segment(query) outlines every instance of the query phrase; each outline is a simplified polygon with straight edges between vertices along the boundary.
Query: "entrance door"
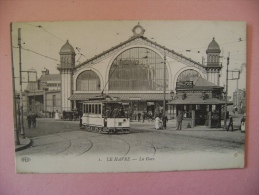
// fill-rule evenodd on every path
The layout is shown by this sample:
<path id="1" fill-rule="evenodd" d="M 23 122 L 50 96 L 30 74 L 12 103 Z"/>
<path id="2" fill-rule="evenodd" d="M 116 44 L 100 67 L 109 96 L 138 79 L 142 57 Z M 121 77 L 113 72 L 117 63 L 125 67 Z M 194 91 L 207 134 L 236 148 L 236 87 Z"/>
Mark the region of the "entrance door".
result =
<path id="1" fill-rule="evenodd" d="M 203 125 L 203 127 L 206 123 L 207 118 L 207 114 L 206 105 L 200 105 L 198 110 L 196 110 L 195 117 L 195 124 L 198 125 Z"/>

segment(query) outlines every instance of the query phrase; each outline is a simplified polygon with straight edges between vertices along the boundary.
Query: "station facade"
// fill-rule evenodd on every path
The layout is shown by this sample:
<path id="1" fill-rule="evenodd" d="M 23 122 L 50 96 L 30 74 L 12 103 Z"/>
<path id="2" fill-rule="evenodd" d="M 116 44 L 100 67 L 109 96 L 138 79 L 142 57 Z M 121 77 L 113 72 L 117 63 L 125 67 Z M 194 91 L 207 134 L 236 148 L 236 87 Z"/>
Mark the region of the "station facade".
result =
<path id="1" fill-rule="evenodd" d="M 36 98 L 36 102 L 44 112 L 52 112 L 57 111 L 61 113 L 64 111 L 70 111 L 74 109 L 80 109 L 81 103 L 87 99 L 105 94 L 118 98 L 123 102 L 128 103 L 135 116 L 139 113 L 147 112 L 151 112 L 153 116 L 162 111 L 163 107 L 163 101 L 166 100 L 166 112 L 169 118 L 175 117 L 179 110 L 185 113 L 184 117 L 191 118 L 203 115 L 207 117 L 210 111 L 215 110 L 221 113 L 223 102 L 222 98 L 223 88 L 219 86 L 220 82 L 220 72 L 222 68 L 220 61 L 220 47 L 213 37 L 206 50 L 207 58 L 206 63 L 201 62 L 197 62 L 187 57 L 148 39 L 144 36 L 145 30 L 139 23 L 132 29 L 133 35 L 127 40 L 85 61 L 78 65 L 75 65 L 75 58 L 76 54 L 72 45 L 68 41 L 60 48 L 60 64 L 58 68 L 60 74 L 49 74 L 49 72 L 44 71 L 37 84 L 37 90 L 27 90 L 27 98 L 28 108 L 33 107 L 32 105 Z M 191 98 L 194 93 L 197 98 L 195 103 L 186 102 Z M 207 100 L 208 104 L 204 103 L 203 94 L 209 95 L 207 99 L 214 98 L 213 100 Z M 196 125 L 205 124 L 196 119 Z M 186 100 L 179 101 L 183 94 Z"/>
<path id="2" fill-rule="evenodd" d="M 60 49 L 60 59 L 61 63 L 58 68 L 61 76 L 61 103 L 62 111 L 71 110 L 80 107 L 80 102 L 92 97 L 97 96 L 103 93 L 108 94 L 130 104 L 130 107 L 137 113 L 145 111 L 154 113 L 160 111 L 163 105 L 164 91 L 166 101 L 169 102 L 172 98 L 172 94 L 176 92 L 176 88 L 177 82 L 191 81 L 200 78 L 206 80 L 216 86 L 219 85 L 221 65 L 219 59 L 220 49 L 214 38 L 209 45 L 207 51 L 207 61 L 206 65 L 195 61 L 157 43 L 150 40 L 144 36 L 145 30 L 142 26 L 138 24 L 132 29 L 133 35 L 127 40 L 76 66 L 75 63 L 75 51 L 72 45 L 68 42 Z M 167 107 L 167 111 L 172 110 Z"/>

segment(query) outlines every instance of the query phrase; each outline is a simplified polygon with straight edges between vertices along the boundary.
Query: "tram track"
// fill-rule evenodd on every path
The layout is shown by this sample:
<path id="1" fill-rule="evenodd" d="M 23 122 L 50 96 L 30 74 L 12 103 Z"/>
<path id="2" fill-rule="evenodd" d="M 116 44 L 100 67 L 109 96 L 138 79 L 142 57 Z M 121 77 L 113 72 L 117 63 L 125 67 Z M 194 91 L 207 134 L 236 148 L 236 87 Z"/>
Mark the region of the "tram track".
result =
<path id="1" fill-rule="evenodd" d="M 121 154 L 121 156 L 127 156 L 130 152 L 133 146 L 127 140 L 122 138 L 119 134 L 97 134 L 94 132 L 88 132 L 82 133 L 78 132 L 78 134 L 74 135 L 68 133 L 62 134 L 58 134 L 47 136 L 43 136 L 41 141 L 41 137 L 32 138 L 33 144 L 31 149 L 36 148 L 35 152 L 40 151 L 42 147 L 50 145 L 52 149 L 44 150 L 48 153 L 53 153 L 50 155 L 63 155 L 61 154 L 67 155 L 67 152 L 71 154 L 75 151 L 79 151 L 72 156 L 79 157 L 88 153 L 91 151 L 95 154 L 95 152 L 100 153 L 103 149 L 105 154 L 109 154 L 114 152 L 117 153 L 117 152 Z M 105 142 L 112 147 L 108 147 L 102 148 L 105 147 L 101 144 Z M 154 156 L 156 152 L 155 146 L 149 143 L 154 150 Z M 36 142 L 37 139 L 40 142 Z M 100 138 L 101 140 L 97 139 Z M 127 135 L 129 134 L 124 134 Z"/>
<path id="2" fill-rule="evenodd" d="M 154 150 L 154 152 L 153 157 L 154 157 L 157 151 L 156 147 L 154 146 L 155 145 L 149 142 L 146 142 L 152 146 L 151 148 L 155 149 Z"/>
<path id="3" fill-rule="evenodd" d="M 131 148 L 130 143 L 125 140 L 121 138 L 116 137 L 116 138 L 121 140 L 125 142 L 128 146 L 128 150 L 127 151 L 124 155 L 125 156 L 129 153 Z"/>
<path id="4" fill-rule="evenodd" d="M 91 140 L 87 139 L 87 141 L 89 141 L 91 145 L 89 146 L 91 147 L 87 148 L 88 149 L 83 152 L 75 156 L 76 157 L 80 156 L 86 153 L 91 150 L 93 146 L 93 142 Z M 82 137 L 82 139 L 83 139 L 83 138 Z"/>
<path id="5" fill-rule="evenodd" d="M 56 135 L 64 139 L 66 139 L 66 141 L 70 142 L 69 143 L 69 146 L 67 148 L 60 152 L 56 153 L 57 154 L 63 153 L 64 152 L 69 149 L 72 145 L 72 144 L 71 140 L 68 139 L 67 138 L 60 135 Z"/>

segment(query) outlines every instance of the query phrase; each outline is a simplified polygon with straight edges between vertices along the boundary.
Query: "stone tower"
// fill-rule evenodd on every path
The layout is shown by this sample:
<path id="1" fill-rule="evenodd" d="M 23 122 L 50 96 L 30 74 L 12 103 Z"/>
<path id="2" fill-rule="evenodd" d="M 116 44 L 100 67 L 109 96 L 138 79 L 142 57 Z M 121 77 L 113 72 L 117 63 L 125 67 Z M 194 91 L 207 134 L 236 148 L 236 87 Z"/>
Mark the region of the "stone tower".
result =
<path id="1" fill-rule="evenodd" d="M 67 42 L 62 46 L 59 55 L 60 53 L 60 61 L 61 63 L 59 69 L 61 76 L 61 93 L 62 111 L 70 111 L 72 108 L 71 102 L 67 99 L 72 95 L 73 79 L 72 78 L 73 72 L 75 65 L 75 55 L 76 55 L 73 47 L 70 45 L 68 39 Z"/>
<path id="2" fill-rule="evenodd" d="M 207 80 L 216 85 L 219 85 L 220 69 L 221 71 L 222 66 L 220 62 L 220 55 L 221 51 L 219 46 L 217 42 L 216 43 L 215 38 L 213 38 L 213 39 L 208 46 L 207 51 L 206 49 L 207 59 L 207 65 L 206 69 L 207 73 Z"/>

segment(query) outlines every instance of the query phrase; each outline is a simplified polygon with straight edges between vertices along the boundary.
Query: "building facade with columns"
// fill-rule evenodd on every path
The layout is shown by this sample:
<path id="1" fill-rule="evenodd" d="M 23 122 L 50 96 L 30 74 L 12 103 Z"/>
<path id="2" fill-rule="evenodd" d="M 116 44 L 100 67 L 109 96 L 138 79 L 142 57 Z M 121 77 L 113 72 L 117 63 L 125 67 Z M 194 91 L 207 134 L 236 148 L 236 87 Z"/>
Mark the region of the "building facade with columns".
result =
<path id="1" fill-rule="evenodd" d="M 108 94 L 121 100 L 129 103 L 132 109 L 136 112 L 150 111 L 155 112 L 163 106 L 164 92 L 165 90 L 165 98 L 167 102 L 171 100 L 173 92 L 176 92 L 176 87 L 177 83 L 187 81 L 193 81 L 200 77 L 208 81 L 216 86 L 220 84 L 220 71 L 222 67 L 219 59 L 221 50 L 214 38 L 209 44 L 206 51 L 207 55 L 207 63 L 200 63 L 193 60 L 159 44 L 150 40 L 144 36 L 145 30 L 142 26 L 138 24 L 132 29 L 133 35 L 127 40 L 91 58 L 80 64 L 75 66 L 75 52 L 73 46 L 68 42 L 60 48 L 60 59 L 61 63 L 58 68 L 61 76 L 61 103 L 62 111 L 70 110 L 80 107 L 80 102 L 103 93 Z"/>

